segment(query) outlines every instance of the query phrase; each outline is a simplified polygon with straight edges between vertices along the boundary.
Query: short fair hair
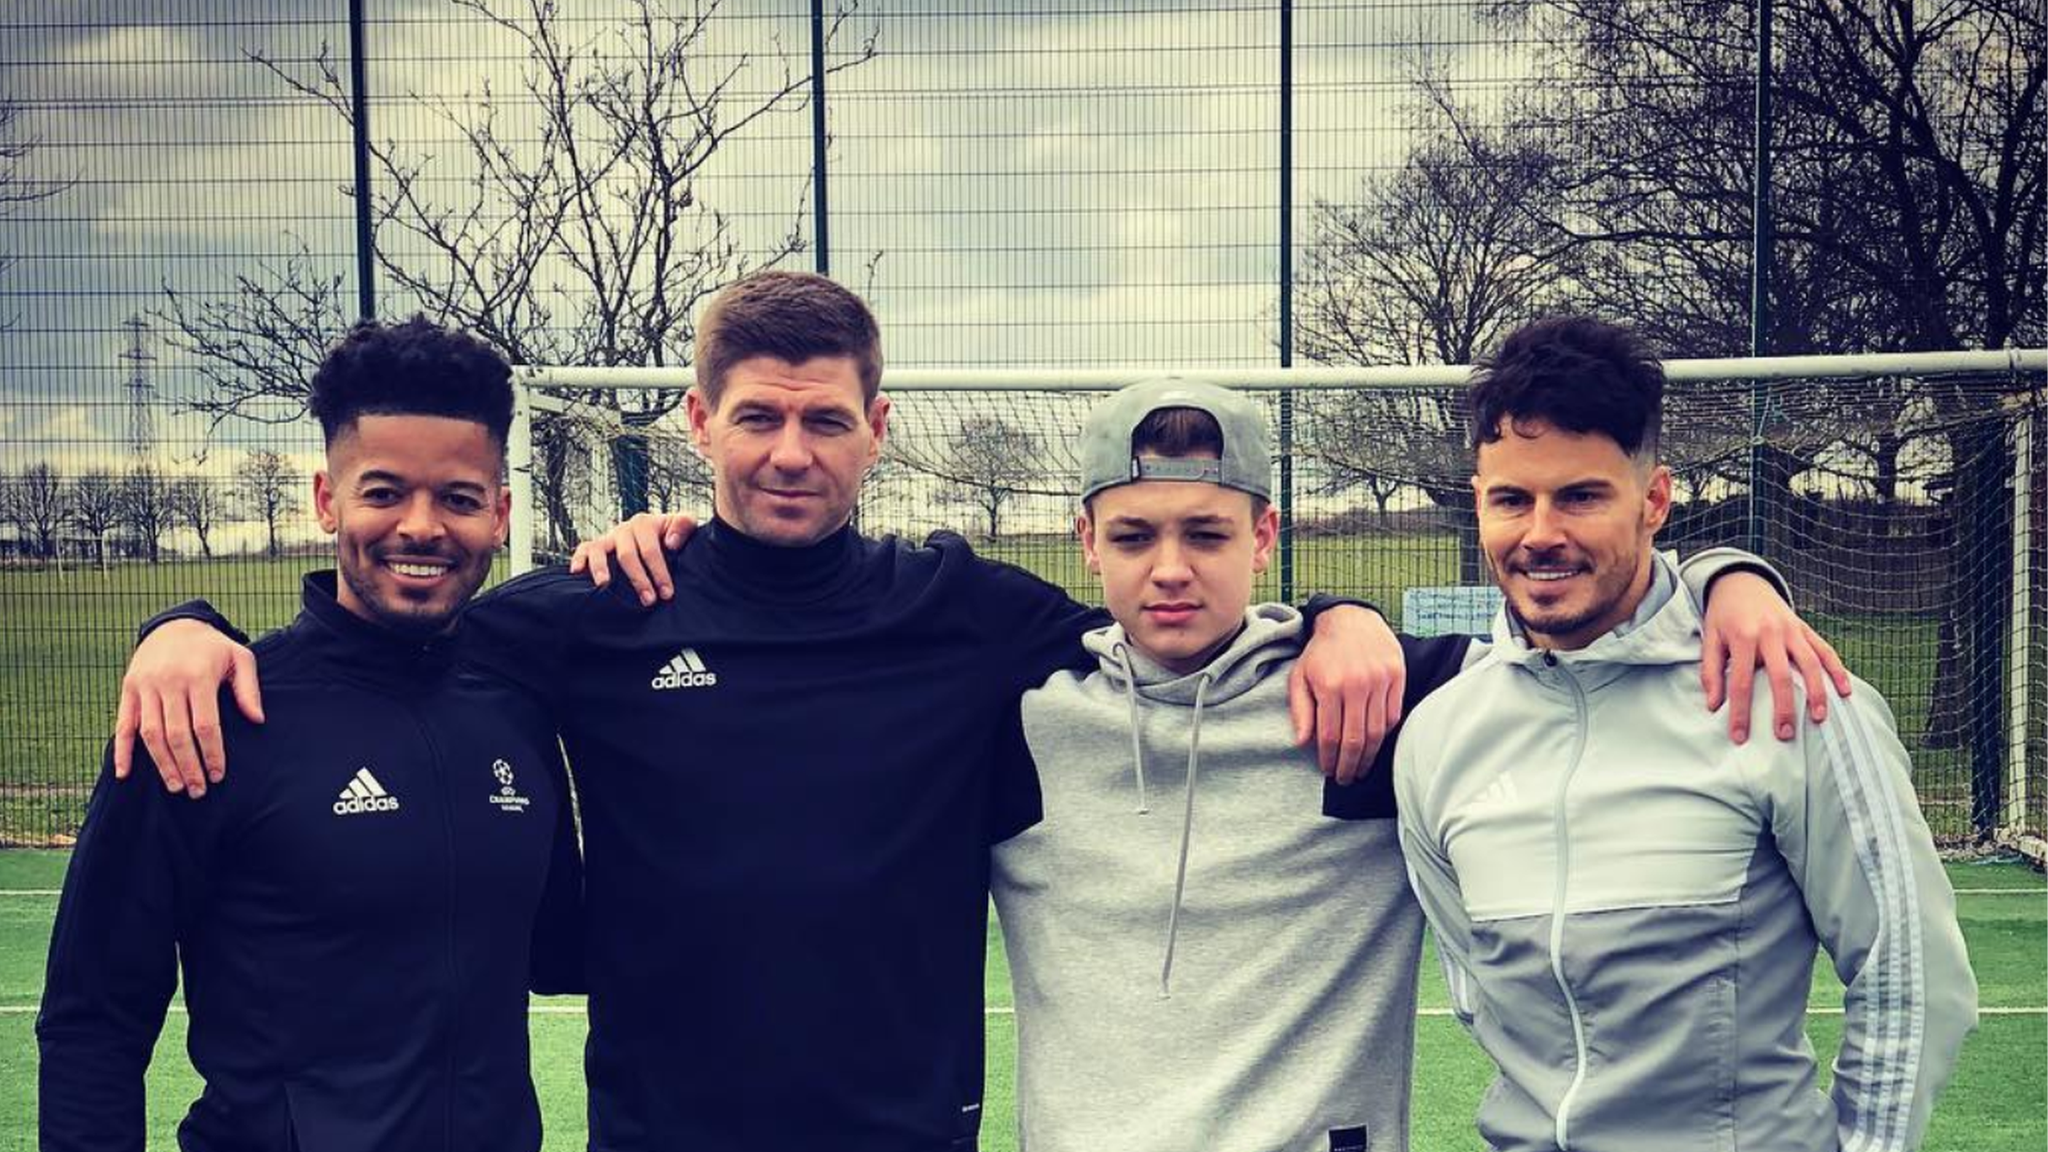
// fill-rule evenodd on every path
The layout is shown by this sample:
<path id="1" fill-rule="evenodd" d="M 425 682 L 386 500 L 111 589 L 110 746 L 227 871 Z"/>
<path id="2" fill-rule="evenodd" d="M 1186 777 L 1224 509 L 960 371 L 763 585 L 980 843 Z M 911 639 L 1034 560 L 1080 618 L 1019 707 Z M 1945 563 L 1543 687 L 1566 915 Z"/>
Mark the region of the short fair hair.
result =
<path id="1" fill-rule="evenodd" d="M 872 403 L 879 391 L 882 362 L 879 327 L 871 311 L 858 295 L 824 276 L 792 271 L 768 271 L 751 274 L 725 287 L 714 297 L 698 328 L 695 339 L 695 381 L 707 405 L 717 407 L 728 372 L 736 363 L 754 356 L 770 356 L 795 365 L 820 356 L 851 356 L 857 363 L 865 401 Z"/>

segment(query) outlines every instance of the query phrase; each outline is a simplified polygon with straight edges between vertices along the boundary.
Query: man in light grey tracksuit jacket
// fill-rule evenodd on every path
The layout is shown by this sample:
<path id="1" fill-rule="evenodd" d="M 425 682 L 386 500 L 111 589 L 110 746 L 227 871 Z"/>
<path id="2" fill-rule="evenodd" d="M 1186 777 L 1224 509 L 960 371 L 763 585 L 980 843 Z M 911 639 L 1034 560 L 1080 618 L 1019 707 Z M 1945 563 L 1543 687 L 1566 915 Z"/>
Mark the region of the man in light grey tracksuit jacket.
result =
<path id="1" fill-rule="evenodd" d="M 1438 940 L 1458 1011 L 1500 1070 L 1477 1119 L 1495 1149 L 1642 1152 L 1701 1149 L 1901 1151 L 1916 1146 L 1975 1016 L 1975 990 L 1948 885 L 1913 797 L 1907 758 L 1879 693 L 1861 683 L 1824 726 L 1805 725 L 1793 741 L 1731 745 L 1695 701 L 1701 621 L 1650 541 L 1669 509 L 1668 475 L 1653 465 L 1661 373 L 1621 332 L 1593 321 L 1545 321 L 1511 336 L 1474 395 L 1481 542 L 1507 597 L 1490 655 L 1411 714 L 1395 758 L 1400 828 L 1414 886 Z M 1844 985 L 1844 1034 L 1831 1094 L 1820 1094 L 1804 1017 L 1817 943 L 1824 944 Z"/>
<path id="2" fill-rule="evenodd" d="M 1288 715 L 1288 675 L 1305 638 L 1299 613 L 1282 605 L 1246 605 L 1273 542 L 1264 428 L 1250 402 L 1221 388 L 1158 380 L 1122 391 L 1092 414 L 1083 435 L 1084 547 L 1118 623 L 1083 639 L 1100 668 L 1059 674 L 1023 699 L 1023 726 L 1043 789 L 1044 820 L 993 849 L 991 886 L 1007 941 L 1019 1028 L 1018 1111 L 1022 1152 L 1396 1152 L 1406 1149 L 1421 913 L 1407 886 L 1394 823 L 1391 737 L 1366 777 L 1344 788 L 1323 781 L 1310 751 L 1294 747 Z M 1401 639 L 1408 670 L 1404 709 L 1455 676 L 1468 658 L 1468 638 Z M 1740 555 L 1703 553 L 1686 570 L 1694 595 Z"/>

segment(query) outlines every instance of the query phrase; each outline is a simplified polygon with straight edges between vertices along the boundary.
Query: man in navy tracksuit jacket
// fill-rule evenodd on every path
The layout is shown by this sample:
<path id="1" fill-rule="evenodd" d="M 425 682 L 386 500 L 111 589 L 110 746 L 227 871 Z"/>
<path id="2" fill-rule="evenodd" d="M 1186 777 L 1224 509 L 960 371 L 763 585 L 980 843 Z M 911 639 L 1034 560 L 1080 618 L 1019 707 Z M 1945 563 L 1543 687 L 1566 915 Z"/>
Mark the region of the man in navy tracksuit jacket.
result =
<path id="1" fill-rule="evenodd" d="M 222 734 L 238 768 L 205 803 L 192 803 L 146 780 L 119 782 L 103 772 L 64 886 L 39 1020 L 41 1145 L 45 1152 L 140 1150 L 146 1141 L 144 1074 L 183 967 L 189 1054 L 206 1087 L 178 1128 L 186 1152 L 310 1150 L 516 1152 L 540 1147 L 540 1118 L 527 1064 L 528 984 L 575 980 L 578 871 L 573 824 L 553 725 L 514 683 L 463 664 L 446 626 L 487 570 L 503 425 L 468 417 L 475 397 L 408 394 L 403 385 L 459 389 L 447 376 L 478 365 L 508 421 L 511 403 L 502 362 L 473 341 L 418 323 L 360 330 L 330 357 L 313 402 L 342 408 L 315 500 L 337 536 L 342 571 L 308 575 L 298 619 L 257 643 L 267 724 L 230 717 Z M 420 403 L 452 413 L 420 416 L 402 409 Z"/>

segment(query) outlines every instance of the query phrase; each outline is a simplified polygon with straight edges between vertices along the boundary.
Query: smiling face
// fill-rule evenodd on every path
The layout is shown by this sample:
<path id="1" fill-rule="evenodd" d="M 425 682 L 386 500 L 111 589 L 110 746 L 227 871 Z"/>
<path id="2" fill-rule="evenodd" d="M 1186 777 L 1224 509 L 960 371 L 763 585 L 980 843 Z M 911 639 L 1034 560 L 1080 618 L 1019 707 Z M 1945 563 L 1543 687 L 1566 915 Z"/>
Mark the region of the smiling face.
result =
<path id="1" fill-rule="evenodd" d="M 1236 635 L 1251 597 L 1255 576 L 1267 567 L 1278 532 L 1277 513 L 1269 506 L 1255 517 L 1250 494 L 1204 482 L 1149 480 L 1115 486 L 1097 493 L 1076 525 L 1089 569 L 1101 577 L 1107 607 L 1137 647 L 1162 666 L 1177 673 L 1195 672 Z"/>
<path id="2" fill-rule="evenodd" d="M 483 424 L 456 418 L 416 415 L 362 415 L 337 433 L 328 448 L 328 467 L 314 476 L 314 503 L 320 523 L 337 540 L 338 601 L 352 613 L 401 631 L 429 634 L 445 630 L 487 576 L 494 550 L 505 541 L 509 517 L 509 492 L 501 485 L 502 449 Z"/>
<path id="3" fill-rule="evenodd" d="M 1502 419 L 1499 439 L 1479 446 L 1473 480 L 1481 545 L 1509 604 L 1535 646 L 1563 650 L 1582 648 L 1632 616 L 1650 586 L 1653 539 L 1670 512 L 1669 470 L 1630 457 L 1610 436 L 1564 432 L 1544 422 Z"/>
<path id="4" fill-rule="evenodd" d="M 727 372 L 714 407 L 694 388 L 687 398 L 693 438 L 715 472 L 715 510 L 723 520 L 763 543 L 793 547 L 812 544 L 838 530 L 849 521 L 865 474 L 878 460 L 885 438 L 889 401 L 882 396 L 866 403 L 858 362 L 851 356 L 815 357 L 796 365 L 768 355 L 739 360 Z"/>

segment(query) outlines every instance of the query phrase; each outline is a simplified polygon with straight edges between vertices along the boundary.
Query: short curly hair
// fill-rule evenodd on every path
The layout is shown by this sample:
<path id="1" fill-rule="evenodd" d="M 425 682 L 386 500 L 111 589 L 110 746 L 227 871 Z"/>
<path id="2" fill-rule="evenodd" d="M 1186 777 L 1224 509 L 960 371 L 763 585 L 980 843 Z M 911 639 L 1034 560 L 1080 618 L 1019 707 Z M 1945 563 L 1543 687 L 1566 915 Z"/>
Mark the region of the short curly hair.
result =
<path id="1" fill-rule="evenodd" d="M 1511 333 L 1493 356 L 1479 363 L 1468 392 L 1472 450 L 1501 439 L 1503 422 L 1515 427 L 1539 422 L 1573 434 L 1601 434 L 1615 441 L 1631 458 L 1654 458 L 1658 447 L 1665 376 L 1661 365 L 1628 329 L 1587 316 L 1563 316 L 1537 320 Z"/>
<path id="2" fill-rule="evenodd" d="M 328 445 L 364 415 L 423 415 L 447 417 L 483 424 L 502 453 L 508 437 L 513 414 L 512 370 L 502 355 L 480 340 L 417 315 L 400 323 L 359 322 L 324 357 L 311 382 L 309 409 L 319 422 Z"/>

